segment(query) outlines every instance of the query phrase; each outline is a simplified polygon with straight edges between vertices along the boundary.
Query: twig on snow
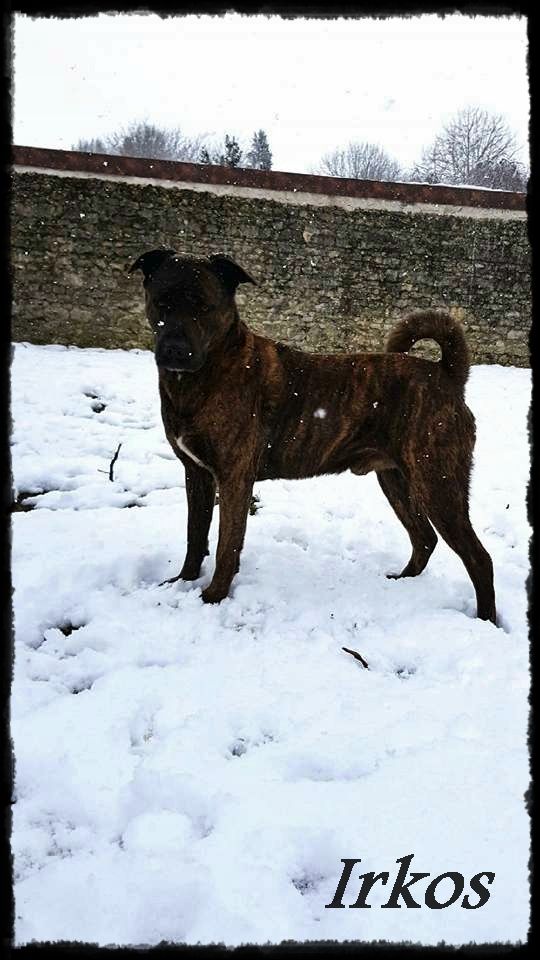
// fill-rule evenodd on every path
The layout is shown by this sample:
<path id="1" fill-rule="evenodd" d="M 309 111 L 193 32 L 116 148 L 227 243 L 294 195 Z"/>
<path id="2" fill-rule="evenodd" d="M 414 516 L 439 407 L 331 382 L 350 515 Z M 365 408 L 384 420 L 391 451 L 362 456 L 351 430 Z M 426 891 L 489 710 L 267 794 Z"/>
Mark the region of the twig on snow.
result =
<path id="1" fill-rule="evenodd" d="M 119 443 L 115 453 L 111 461 L 109 469 L 109 479 L 112 483 L 114 480 L 114 465 L 118 457 L 120 449 L 121 449 L 122 443 Z"/>
<path id="2" fill-rule="evenodd" d="M 98 468 L 98 472 L 106 473 L 108 472 L 109 481 L 114 482 L 114 465 L 117 461 L 120 449 L 121 449 L 122 443 L 119 443 L 115 453 L 110 463 L 109 469 L 108 471 L 102 470 Z"/>
<path id="3" fill-rule="evenodd" d="M 362 656 L 362 655 L 355 651 L 346 647 L 342 647 L 342 651 L 343 650 L 353 656 L 356 660 L 360 661 L 365 669 L 369 669 L 368 663 L 366 661 Z"/>

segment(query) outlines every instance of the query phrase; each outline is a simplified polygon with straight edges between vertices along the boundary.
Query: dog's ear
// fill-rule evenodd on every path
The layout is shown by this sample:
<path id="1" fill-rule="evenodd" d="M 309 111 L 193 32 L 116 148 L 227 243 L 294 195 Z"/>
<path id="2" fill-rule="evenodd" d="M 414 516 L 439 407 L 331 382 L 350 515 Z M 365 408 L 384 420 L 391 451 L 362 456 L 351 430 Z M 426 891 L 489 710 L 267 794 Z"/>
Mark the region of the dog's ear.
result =
<path id="1" fill-rule="evenodd" d="M 208 257 L 212 268 L 228 292 L 234 294 L 238 285 L 245 282 L 256 285 L 256 281 L 251 277 L 239 266 L 234 261 L 222 254 L 213 254 Z"/>
<path id="2" fill-rule="evenodd" d="M 170 249 L 156 249 L 142 254 L 128 269 L 129 274 L 139 269 L 143 272 L 145 282 L 152 276 L 167 257 L 175 253 L 175 251 Z"/>

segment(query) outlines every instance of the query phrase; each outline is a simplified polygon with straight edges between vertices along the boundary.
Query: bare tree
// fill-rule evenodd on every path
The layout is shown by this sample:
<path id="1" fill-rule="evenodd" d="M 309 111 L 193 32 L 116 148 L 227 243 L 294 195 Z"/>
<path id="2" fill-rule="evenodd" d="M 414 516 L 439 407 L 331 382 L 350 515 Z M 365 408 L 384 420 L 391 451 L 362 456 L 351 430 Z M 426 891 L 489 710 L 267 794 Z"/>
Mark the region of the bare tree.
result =
<path id="1" fill-rule="evenodd" d="M 222 165 L 232 167 L 256 166 L 261 169 L 270 169 L 272 157 L 265 132 L 261 129 L 253 135 L 250 151 L 240 145 L 239 138 L 232 134 L 225 134 L 223 141 L 210 139 L 207 134 L 188 136 L 179 128 L 164 128 L 145 120 L 139 120 L 108 134 L 90 139 L 81 139 L 71 147 L 78 152 L 100 153 L 147 158 Z"/>
<path id="2" fill-rule="evenodd" d="M 383 180 L 387 181 L 396 180 L 401 176 L 401 170 L 400 165 L 378 145 L 367 142 L 356 142 L 352 141 L 343 148 L 335 150 L 324 155 L 321 159 L 318 172 L 332 176 L 359 179 Z"/>
<path id="3" fill-rule="evenodd" d="M 191 162 L 197 161 L 204 139 L 202 135 L 191 137 L 186 135 L 178 128 L 166 129 L 143 120 L 133 122 L 126 127 L 113 132 L 107 135 L 89 140 L 80 140 L 71 148 L 77 151 L 95 153 L 106 153 L 119 155 Z"/>
<path id="4" fill-rule="evenodd" d="M 486 162 L 477 165 L 472 174 L 471 184 L 495 189 L 519 192 L 527 192 L 528 172 L 524 165 L 514 160 L 503 159 L 493 163 Z"/>
<path id="5" fill-rule="evenodd" d="M 430 146 L 423 151 L 422 158 L 411 173 L 411 179 L 431 183 L 466 184 L 495 187 L 501 189 L 525 189 L 527 177 L 525 168 L 516 158 L 519 150 L 516 138 L 502 114 L 495 114 L 476 106 L 467 106 L 456 113 L 445 126 Z"/>

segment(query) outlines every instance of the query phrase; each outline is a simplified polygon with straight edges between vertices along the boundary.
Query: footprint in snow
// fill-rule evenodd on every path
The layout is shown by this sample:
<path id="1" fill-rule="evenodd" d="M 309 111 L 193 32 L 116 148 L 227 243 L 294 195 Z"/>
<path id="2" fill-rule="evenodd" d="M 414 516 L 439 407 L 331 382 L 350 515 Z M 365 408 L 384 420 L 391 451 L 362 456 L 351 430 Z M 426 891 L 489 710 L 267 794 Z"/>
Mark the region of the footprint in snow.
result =
<path id="1" fill-rule="evenodd" d="M 316 892 L 319 886 L 325 879 L 322 875 L 314 874 L 312 875 L 304 874 L 298 877 L 292 878 L 291 882 L 301 895 L 304 896 L 312 892 Z"/>
<path id="2" fill-rule="evenodd" d="M 403 665 L 398 667 L 394 671 L 395 675 L 401 680 L 405 680 L 409 679 L 415 675 L 417 670 L 416 665 Z"/>
<path id="3" fill-rule="evenodd" d="M 252 747 L 259 747 L 269 743 L 274 742 L 274 736 L 269 733 L 264 733 L 262 736 L 256 739 L 252 739 L 248 737 L 237 737 L 235 741 L 228 748 L 230 754 L 234 757 L 240 757 L 247 753 L 248 749 Z"/>

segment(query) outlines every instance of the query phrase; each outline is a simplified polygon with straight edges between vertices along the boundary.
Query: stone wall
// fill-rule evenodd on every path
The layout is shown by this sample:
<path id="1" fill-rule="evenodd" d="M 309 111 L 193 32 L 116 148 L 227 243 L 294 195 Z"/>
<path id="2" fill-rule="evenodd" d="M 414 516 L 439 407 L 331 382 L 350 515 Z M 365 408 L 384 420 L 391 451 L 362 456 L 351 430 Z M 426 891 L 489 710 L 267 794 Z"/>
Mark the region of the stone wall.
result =
<path id="1" fill-rule="evenodd" d="M 222 251 L 235 259 L 257 280 L 258 286 L 240 287 L 237 298 L 243 318 L 258 331 L 317 352 L 380 350 L 393 321 L 408 309 L 445 305 L 464 321 L 474 361 L 529 365 L 530 259 L 523 197 L 487 191 L 452 191 L 454 201 L 439 203 L 435 187 L 424 202 L 407 202 L 406 185 L 399 185 L 401 200 L 344 194 L 331 196 L 332 179 L 283 175 L 279 188 L 189 182 L 154 179 L 151 166 L 144 160 L 146 177 L 80 170 L 51 169 L 51 161 L 28 164 L 29 148 L 16 148 L 27 152 L 13 170 L 12 217 L 12 256 L 14 287 L 13 338 L 38 343 L 57 343 L 107 347 L 150 347 L 151 339 L 145 323 L 140 273 L 128 276 L 125 269 L 143 251 L 164 245 L 195 256 Z M 282 185 L 285 176 L 294 182 L 329 180 L 327 194 Z M 501 209 L 501 196 L 519 198 Z M 474 205 L 472 194 L 482 195 L 481 205 Z M 171 164 L 167 167 L 184 168 L 192 165 Z M 491 192 L 494 206 L 486 206 Z"/>

